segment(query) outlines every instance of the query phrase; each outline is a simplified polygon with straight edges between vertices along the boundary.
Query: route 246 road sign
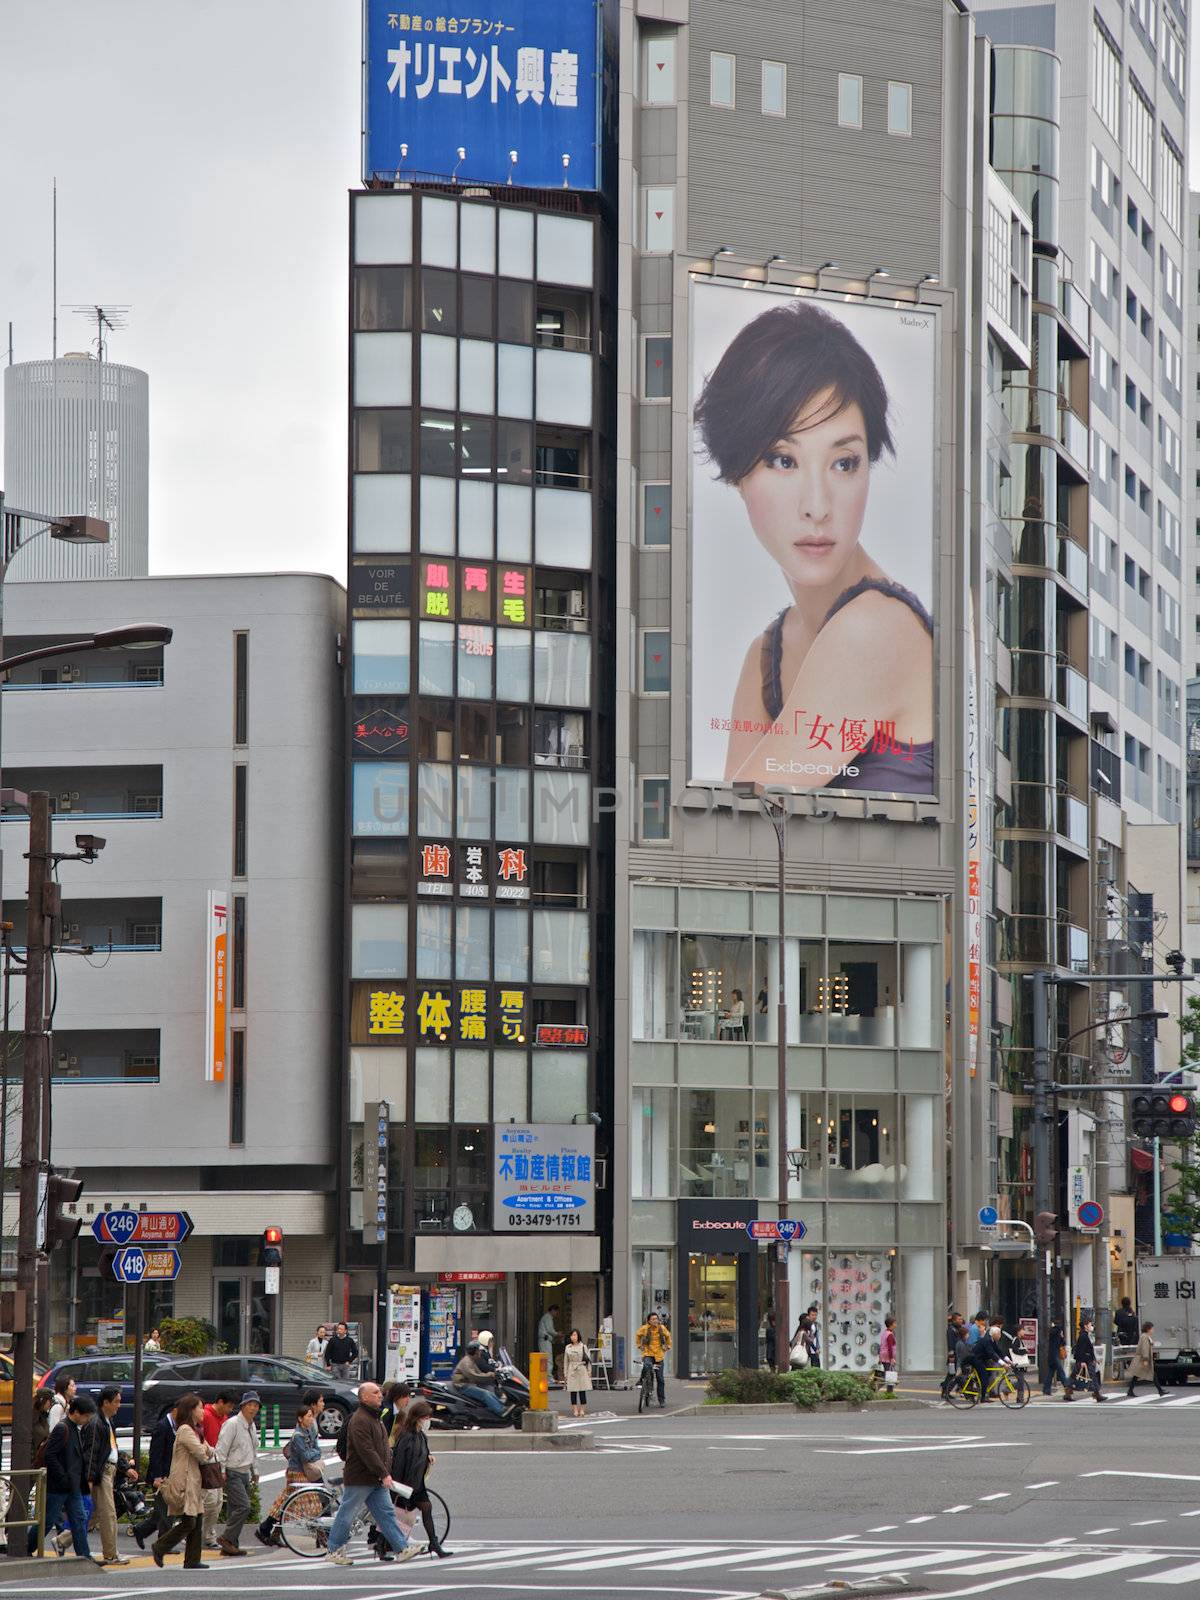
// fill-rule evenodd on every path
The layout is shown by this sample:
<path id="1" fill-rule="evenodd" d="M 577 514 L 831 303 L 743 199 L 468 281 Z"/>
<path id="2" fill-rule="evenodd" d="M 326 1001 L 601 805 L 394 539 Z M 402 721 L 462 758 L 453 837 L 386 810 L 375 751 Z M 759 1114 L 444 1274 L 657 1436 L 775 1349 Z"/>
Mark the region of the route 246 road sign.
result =
<path id="1" fill-rule="evenodd" d="M 123 1209 L 103 1212 L 92 1220 L 91 1227 L 94 1236 L 99 1243 L 121 1246 L 137 1244 L 148 1245 L 178 1245 L 193 1231 L 190 1215 L 183 1211 L 146 1212 Z"/>
<path id="2" fill-rule="evenodd" d="M 112 1265 L 113 1276 L 120 1282 L 136 1284 L 152 1280 L 156 1281 L 175 1280 L 181 1270 L 181 1256 L 175 1248 L 157 1249 L 147 1249 L 135 1245 L 119 1249 L 113 1258 Z"/>
<path id="3" fill-rule="evenodd" d="M 781 1219 L 777 1220 L 751 1220 L 746 1223 L 747 1233 L 752 1240 L 760 1240 L 790 1242 L 798 1242 L 806 1236 L 807 1230 L 805 1222 L 796 1219 Z"/>

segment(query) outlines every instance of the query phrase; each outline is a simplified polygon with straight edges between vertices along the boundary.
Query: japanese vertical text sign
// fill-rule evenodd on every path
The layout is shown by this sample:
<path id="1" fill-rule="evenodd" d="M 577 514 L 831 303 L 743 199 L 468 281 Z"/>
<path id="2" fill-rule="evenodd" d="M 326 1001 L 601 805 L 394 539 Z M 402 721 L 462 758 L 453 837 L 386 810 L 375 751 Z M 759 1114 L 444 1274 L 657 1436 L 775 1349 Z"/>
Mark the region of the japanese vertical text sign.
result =
<path id="1" fill-rule="evenodd" d="M 584 1234 L 594 1231 L 595 1161 L 595 1130 L 591 1124 L 527 1124 L 501 1123 L 494 1126 L 493 1157 L 493 1226 L 496 1233 L 566 1231 Z"/>
<path id="2" fill-rule="evenodd" d="M 600 179 L 601 9 L 596 0 L 478 0 L 452 8 L 440 1 L 414 10 L 376 0 L 365 0 L 363 181 L 401 171 L 493 183 L 509 181 L 523 187 L 598 188 Z"/>
<path id="3" fill-rule="evenodd" d="M 225 1078 L 227 996 L 227 895 L 221 891 L 209 891 L 205 951 L 206 973 L 205 1032 L 205 1081 L 223 1082 Z"/>

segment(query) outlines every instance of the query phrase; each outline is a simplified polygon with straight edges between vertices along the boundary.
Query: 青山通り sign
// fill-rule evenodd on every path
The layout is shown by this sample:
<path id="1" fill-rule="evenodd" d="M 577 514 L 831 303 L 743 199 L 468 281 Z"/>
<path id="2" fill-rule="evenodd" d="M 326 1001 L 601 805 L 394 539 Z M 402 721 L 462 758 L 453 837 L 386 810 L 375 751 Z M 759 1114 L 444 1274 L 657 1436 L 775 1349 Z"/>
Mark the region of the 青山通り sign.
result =
<path id="1" fill-rule="evenodd" d="M 453 9 L 437 4 L 415 11 L 377 0 L 366 0 L 364 179 L 400 171 L 457 177 L 458 181 L 512 182 L 523 187 L 563 187 L 588 190 L 599 188 L 601 76 L 601 5 L 582 0 L 481 0 Z"/>
<path id="2" fill-rule="evenodd" d="M 594 1231 L 595 1160 L 595 1129 L 589 1124 L 525 1124 L 503 1123 L 495 1125 L 493 1146 L 493 1225 L 496 1232 L 535 1231 L 567 1231 L 583 1233 Z"/>

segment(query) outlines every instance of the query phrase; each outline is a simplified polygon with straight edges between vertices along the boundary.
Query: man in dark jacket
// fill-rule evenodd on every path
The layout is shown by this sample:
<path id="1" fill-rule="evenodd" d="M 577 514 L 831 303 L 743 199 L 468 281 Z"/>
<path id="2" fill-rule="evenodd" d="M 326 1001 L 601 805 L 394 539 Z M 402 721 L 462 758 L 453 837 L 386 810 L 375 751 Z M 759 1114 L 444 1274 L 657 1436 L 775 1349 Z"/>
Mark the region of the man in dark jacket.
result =
<path id="1" fill-rule="evenodd" d="M 176 1431 L 172 1409 L 168 1409 L 161 1417 L 152 1434 L 149 1447 L 147 1477 L 154 1494 L 150 1515 L 133 1526 L 134 1537 L 140 1549 L 145 1549 L 145 1539 L 151 1534 L 162 1535 L 171 1519 L 162 1492 L 162 1485 L 170 1474 Z"/>
<path id="2" fill-rule="evenodd" d="M 85 1456 L 84 1480 L 86 1493 L 91 1495 L 94 1507 L 94 1525 L 100 1533 L 103 1563 L 107 1566 L 129 1564 L 117 1549 L 117 1515 L 115 1503 L 115 1487 L 118 1480 L 138 1477 L 128 1458 L 118 1450 L 114 1422 L 121 1403 L 121 1389 L 114 1384 L 100 1390 L 98 1408 L 82 1431 L 81 1440 Z"/>
<path id="3" fill-rule="evenodd" d="M 359 1350 L 355 1340 L 349 1336 L 346 1323 L 340 1321 L 336 1326 L 334 1334 L 327 1341 L 324 1353 L 324 1364 L 333 1377 L 344 1380 L 350 1379 L 351 1375 L 350 1367 L 358 1360 Z"/>
<path id="4" fill-rule="evenodd" d="M 965 1339 L 965 1322 L 961 1313 L 950 1312 L 946 1328 L 947 1370 L 941 1388 L 942 1396 L 944 1400 L 955 1383 L 958 1373 L 957 1348 L 959 1341 Z"/>
<path id="5" fill-rule="evenodd" d="M 337 1565 L 351 1565 L 351 1559 L 345 1549 L 355 1520 L 365 1504 L 378 1528 L 401 1560 L 409 1559 L 426 1548 L 425 1542 L 407 1540 L 396 1519 L 390 1493 L 392 1482 L 387 1433 L 381 1420 L 382 1392 L 378 1384 L 369 1381 L 358 1389 L 359 1405 L 350 1417 L 346 1429 L 346 1460 L 342 1500 L 329 1535 L 328 1546 L 331 1561 Z"/>
<path id="6" fill-rule="evenodd" d="M 1071 1375 L 1063 1397 L 1068 1403 L 1074 1399 L 1073 1390 L 1081 1374 L 1092 1390 L 1094 1399 L 1098 1402 L 1104 1402 L 1105 1398 L 1101 1391 L 1099 1370 L 1092 1336 L 1093 1324 L 1090 1319 L 1083 1322 L 1072 1350 L 1073 1364 Z"/>
<path id="7" fill-rule="evenodd" d="M 1139 1341 L 1141 1331 L 1137 1315 L 1133 1309 L 1130 1297 L 1126 1296 L 1122 1298 L 1120 1307 L 1114 1317 L 1119 1344 L 1136 1346 Z"/>
<path id="8" fill-rule="evenodd" d="M 95 1414 L 95 1404 L 89 1395 L 78 1395 L 70 1401 L 66 1419 L 54 1428 L 48 1438 L 43 1461 L 46 1471 L 46 1527 L 58 1524 L 65 1513 L 70 1528 L 75 1553 L 78 1558 L 91 1561 L 83 1499 L 86 1486 L 86 1462 L 82 1430 Z M 30 1528 L 28 1542 L 29 1553 L 33 1554 L 37 1544 L 37 1528 Z"/>
<path id="9" fill-rule="evenodd" d="M 1000 1324 L 991 1324 L 971 1349 L 971 1360 L 979 1375 L 981 1386 L 981 1404 L 992 1403 L 993 1396 L 988 1392 L 999 1374 L 994 1370 L 1009 1363 L 1001 1344 L 1002 1330 Z"/>

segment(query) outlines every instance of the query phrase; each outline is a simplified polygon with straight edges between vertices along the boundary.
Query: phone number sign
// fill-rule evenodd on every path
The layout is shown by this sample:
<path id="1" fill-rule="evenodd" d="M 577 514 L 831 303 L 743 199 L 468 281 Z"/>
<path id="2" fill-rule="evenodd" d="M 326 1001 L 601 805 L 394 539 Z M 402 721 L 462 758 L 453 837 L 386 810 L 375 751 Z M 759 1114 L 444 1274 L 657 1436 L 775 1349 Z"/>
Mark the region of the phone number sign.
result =
<path id="1" fill-rule="evenodd" d="M 493 1226 L 496 1232 L 535 1231 L 594 1232 L 595 1220 L 595 1129 L 591 1124 L 495 1124 L 493 1146 Z"/>

